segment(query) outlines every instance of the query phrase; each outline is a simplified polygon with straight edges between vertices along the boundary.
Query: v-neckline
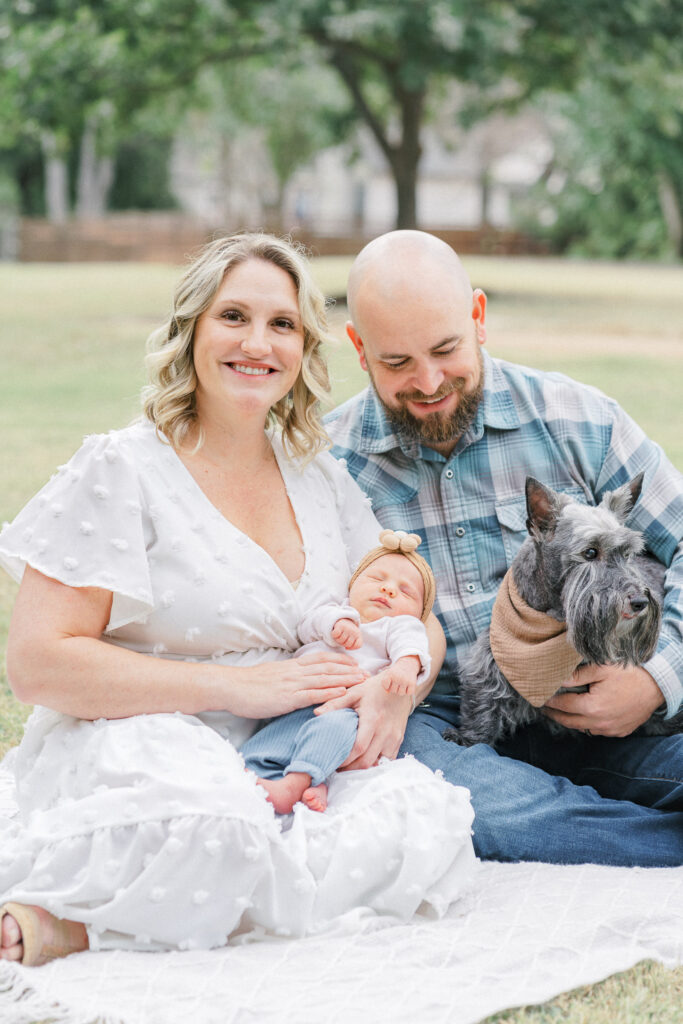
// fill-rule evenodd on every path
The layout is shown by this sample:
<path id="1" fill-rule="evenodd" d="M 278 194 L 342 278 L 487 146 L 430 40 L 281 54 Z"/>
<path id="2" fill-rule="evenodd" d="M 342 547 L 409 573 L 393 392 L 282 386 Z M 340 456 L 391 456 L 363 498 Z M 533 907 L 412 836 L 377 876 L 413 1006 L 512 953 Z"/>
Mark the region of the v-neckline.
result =
<path id="1" fill-rule="evenodd" d="M 287 473 L 283 465 L 286 459 L 284 451 L 279 451 L 272 435 L 265 433 L 273 453 L 293 514 L 296 527 L 300 537 L 304 555 L 304 565 L 300 576 L 292 582 L 270 553 L 261 545 L 235 524 L 212 502 L 183 461 L 173 446 L 169 443 L 168 448 L 180 469 L 190 482 L 191 487 L 197 491 L 203 501 L 213 512 L 216 517 L 252 545 L 268 559 L 286 582 L 294 594 L 306 575 L 308 568 L 308 551 L 304 533 L 294 498 L 290 490 Z"/>

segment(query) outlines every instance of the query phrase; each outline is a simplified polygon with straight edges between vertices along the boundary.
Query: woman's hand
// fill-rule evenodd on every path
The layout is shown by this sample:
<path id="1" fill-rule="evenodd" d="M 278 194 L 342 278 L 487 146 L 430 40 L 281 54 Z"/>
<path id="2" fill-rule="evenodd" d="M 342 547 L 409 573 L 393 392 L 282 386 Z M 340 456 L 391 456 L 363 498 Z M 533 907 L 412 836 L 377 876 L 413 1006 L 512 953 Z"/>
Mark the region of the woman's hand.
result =
<path id="1" fill-rule="evenodd" d="M 230 711 L 239 716 L 249 718 L 275 717 L 308 706 L 346 697 L 351 690 L 368 678 L 368 673 L 360 668 L 352 657 L 342 652 L 304 654 L 300 657 L 268 662 L 246 668 L 225 667 L 230 674 L 230 681 L 226 688 Z"/>
<path id="2" fill-rule="evenodd" d="M 413 707 L 413 699 L 409 695 L 401 696 L 386 691 L 383 684 L 383 674 L 380 673 L 349 689 L 345 695 L 335 698 L 330 697 L 327 702 L 315 711 L 316 716 L 339 708 L 352 707 L 358 713 L 359 723 L 355 744 L 342 767 L 346 769 L 366 768 L 376 764 L 380 757 L 396 758 L 403 738 L 407 721 Z"/>

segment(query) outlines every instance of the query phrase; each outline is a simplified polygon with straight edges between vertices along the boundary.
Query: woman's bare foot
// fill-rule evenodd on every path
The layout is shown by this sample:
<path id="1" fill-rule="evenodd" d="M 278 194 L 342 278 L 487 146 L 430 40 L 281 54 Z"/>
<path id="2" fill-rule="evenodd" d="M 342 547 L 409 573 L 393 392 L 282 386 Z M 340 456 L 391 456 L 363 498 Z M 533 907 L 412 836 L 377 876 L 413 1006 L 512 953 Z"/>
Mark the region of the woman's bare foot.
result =
<path id="1" fill-rule="evenodd" d="M 324 782 L 316 786 L 307 788 L 302 795 L 301 799 L 304 804 L 312 810 L 322 812 L 326 810 L 327 804 L 328 787 Z"/>
<path id="2" fill-rule="evenodd" d="M 0 959 L 19 961 L 32 966 L 42 965 L 50 960 L 88 949 L 89 945 L 87 932 L 84 924 L 57 918 L 42 907 L 9 903 L 1 909 L 0 932 Z"/>
<path id="3" fill-rule="evenodd" d="M 305 791 L 311 786 L 311 775 L 293 772 L 277 779 L 268 779 L 258 778 L 257 783 L 267 790 L 268 798 L 277 813 L 282 814 L 291 813 L 295 803 L 301 800 Z"/>
<path id="4" fill-rule="evenodd" d="M 4 915 L 0 924 L 0 959 L 5 959 L 17 961 L 22 959 L 23 955 L 23 945 L 21 931 L 17 922 L 11 914 L 8 913 Z"/>

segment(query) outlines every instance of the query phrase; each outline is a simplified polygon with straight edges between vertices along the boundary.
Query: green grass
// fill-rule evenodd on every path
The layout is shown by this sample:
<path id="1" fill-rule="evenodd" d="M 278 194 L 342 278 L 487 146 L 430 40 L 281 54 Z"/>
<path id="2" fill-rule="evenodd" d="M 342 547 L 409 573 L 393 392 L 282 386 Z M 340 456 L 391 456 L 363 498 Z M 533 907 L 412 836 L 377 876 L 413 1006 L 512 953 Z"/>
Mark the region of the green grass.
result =
<path id="1" fill-rule="evenodd" d="M 125 425 L 137 411 L 146 335 L 165 318 L 178 272 L 176 267 L 128 264 L 0 265 L 0 429 L 4 440 L 0 452 L 0 520 L 9 519 L 79 445 L 83 435 Z M 475 284 L 488 292 L 488 348 L 493 354 L 543 368 L 561 370 L 614 396 L 665 449 L 677 467 L 683 469 L 683 269 L 672 267 L 587 263 L 550 259 L 468 257 L 464 261 Z M 541 1007 L 509 1011 L 490 1019 L 500 1024 L 683 1024 L 683 970 L 668 971 L 656 964 L 642 964 L 601 984 L 564 995 Z M 355 393 L 366 382 L 344 333 L 345 309 L 338 305 L 330 315 L 339 344 L 329 353 L 335 403 Z M 0 677 L 0 753 L 19 740 L 27 710 L 13 699 L 3 673 Z M 350 261 L 342 257 L 317 260 L 314 270 L 327 295 L 343 296 Z M 4 650 L 15 587 L 4 575 L 0 580 L 0 650 Z"/>

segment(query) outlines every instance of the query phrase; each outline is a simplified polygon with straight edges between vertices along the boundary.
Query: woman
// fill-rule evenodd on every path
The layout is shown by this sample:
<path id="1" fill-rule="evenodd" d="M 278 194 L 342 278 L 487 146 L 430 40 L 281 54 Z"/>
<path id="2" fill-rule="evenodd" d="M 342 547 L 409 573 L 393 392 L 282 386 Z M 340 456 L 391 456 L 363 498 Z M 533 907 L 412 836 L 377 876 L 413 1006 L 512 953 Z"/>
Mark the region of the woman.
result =
<path id="1" fill-rule="evenodd" d="M 296 623 L 322 592 L 344 594 L 352 567 L 376 541 L 379 527 L 357 485 L 327 453 L 315 409 L 328 384 L 320 346 L 326 335 L 323 300 L 296 249 L 270 236 L 244 234 L 210 244 L 182 278 L 169 325 L 152 337 L 143 421 L 108 435 L 91 437 L 0 537 L 0 561 L 21 583 L 10 632 L 7 669 L 17 698 L 36 705 L 14 763 L 22 827 L 0 861 L 0 890 L 4 892 L 0 955 L 34 965 L 78 949 L 189 949 L 222 945 L 231 934 L 260 928 L 284 934 L 310 933 L 358 905 L 406 918 L 426 899 L 441 912 L 461 888 L 472 862 L 469 805 L 465 796 L 410 760 L 347 775 L 331 793 L 331 812 L 277 819 L 254 775 L 246 774 L 236 748 L 263 719 L 340 696 L 363 679 L 356 664 L 342 653 L 291 658 L 297 647 Z"/>

